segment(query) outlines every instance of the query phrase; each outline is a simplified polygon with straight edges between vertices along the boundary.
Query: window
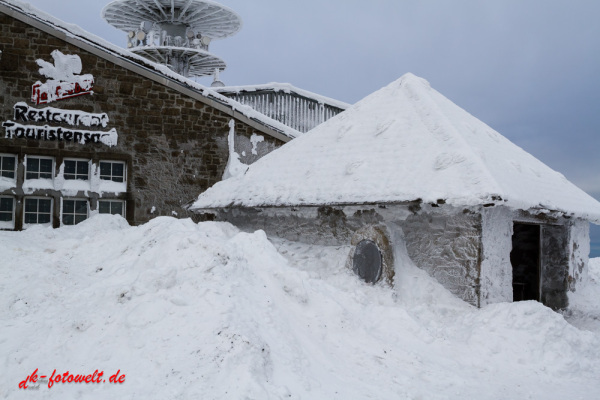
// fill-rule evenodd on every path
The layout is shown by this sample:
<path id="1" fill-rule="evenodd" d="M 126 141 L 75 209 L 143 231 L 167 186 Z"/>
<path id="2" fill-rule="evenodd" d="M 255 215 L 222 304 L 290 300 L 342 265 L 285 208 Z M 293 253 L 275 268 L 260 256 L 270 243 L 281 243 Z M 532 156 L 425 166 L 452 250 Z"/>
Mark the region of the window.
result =
<path id="1" fill-rule="evenodd" d="M 62 204 L 62 221 L 63 225 L 75 225 L 87 219 L 88 217 L 88 201 L 81 199 L 63 199 Z"/>
<path id="2" fill-rule="evenodd" d="M 382 255 L 376 243 L 370 240 L 363 240 L 356 245 L 353 260 L 353 269 L 356 274 L 367 283 L 376 283 L 381 277 L 383 268 L 382 267 L 383 262 Z"/>
<path id="3" fill-rule="evenodd" d="M 99 203 L 98 210 L 100 214 L 105 214 L 120 215 L 125 217 L 125 202 L 121 200 L 100 200 Z"/>
<path id="4" fill-rule="evenodd" d="M 100 161 L 100 178 L 103 180 L 108 180 L 121 183 L 125 181 L 125 163 L 120 161 Z"/>
<path id="5" fill-rule="evenodd" d="M 89 161 L 85 160 L 64 160 L 64 176 L 65 180 L 89 180 Z"/>
<path id="6" fill-rule="evenodd" d="M 53 159 L 45 157 L 37 157 L 27 156 L 26 161 L 26 179 L 53 179 Z"/>
<path id="7" fill-rule="evenodd" d="M 51 223 L 52 219 L 52 199 L 42 198 L 25 198 L 25 207 L 24 220 L 25 224 L 44 224 Z"/>
<path id="8" fill-rule="evenodd" d="M 14 229 L 14 213 L 15 209 L 14 205 L 15 201 L 13 197 L 0 197 L 0 229 L 5 228 L 3 229 L 9 228 Z"/>
<path id="9" fill-rule="evenodd" d="M 15 179 L 16 175 L 16 157 L 13 155 L 0 154 L 0 177 L 8 178 L 11 179 Z"/>

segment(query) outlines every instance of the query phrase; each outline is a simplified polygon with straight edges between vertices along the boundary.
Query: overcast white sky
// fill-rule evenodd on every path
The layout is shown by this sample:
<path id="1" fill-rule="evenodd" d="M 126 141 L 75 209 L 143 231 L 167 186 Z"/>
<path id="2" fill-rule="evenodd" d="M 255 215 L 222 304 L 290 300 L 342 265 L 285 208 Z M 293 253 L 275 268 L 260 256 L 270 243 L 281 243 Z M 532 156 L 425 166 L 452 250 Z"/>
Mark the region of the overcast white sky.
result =
<path id="1" fill-rule="evenodd" d="M 220 77 L 228 85 L 288 82 L 301 88 L 351 103 L 355 102 L 408 72 L 424 77 L 440 92 L 600 200 L 600 2 L 596 0 L 504 0 L 500 1 L 444 0 L 301 0 L 221 0 L 243 18 L 244 25 L 238 34 L 228 39 L 212 42 L 211 51 L 225 60 L 229 67 Z M 25 0 L 31 4 L 69 23 L 73 23 L 120 46 L 126 43 L 124 33 L 113 28 L 101 19 L 101 11 L 109 0 Z M 593 255 L 600 256 L 600 229 L 595 226 Z"/>

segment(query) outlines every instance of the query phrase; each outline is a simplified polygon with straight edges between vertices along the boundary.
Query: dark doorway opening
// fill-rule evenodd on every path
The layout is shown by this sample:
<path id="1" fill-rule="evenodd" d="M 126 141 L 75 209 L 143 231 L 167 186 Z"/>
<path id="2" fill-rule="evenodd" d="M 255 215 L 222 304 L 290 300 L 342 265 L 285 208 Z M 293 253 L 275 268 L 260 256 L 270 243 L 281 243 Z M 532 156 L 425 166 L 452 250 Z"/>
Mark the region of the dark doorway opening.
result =
<path id="1" fill-rule="evenodd" d="M 512 245 L 512 250 L 510 256 L 513 272 L 513 301 L 518 301 L 533 300 L 540 301 L 540 240 L 541 230 L 539 225 L 515 223 L 513 228 Z"/>

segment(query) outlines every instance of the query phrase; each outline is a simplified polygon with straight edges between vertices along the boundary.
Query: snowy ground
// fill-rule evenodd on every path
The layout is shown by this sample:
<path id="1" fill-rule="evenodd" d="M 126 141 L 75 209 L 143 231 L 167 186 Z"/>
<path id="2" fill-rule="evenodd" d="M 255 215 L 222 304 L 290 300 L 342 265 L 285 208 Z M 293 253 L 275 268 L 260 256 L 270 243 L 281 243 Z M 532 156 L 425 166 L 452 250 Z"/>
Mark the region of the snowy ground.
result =
<path id="1" fill-rule="evenodd" d="M 570 322 L 536 302 L 494 305 L 478 310 L 455 298 L 413 265 L 397 266 L 397 290 L 362 284 L 344 266 L 348 249 L 299 245 L 282 241 L 270 242 L 261 231 L 252 234 L 242 233 L 229 224 L 158 218 L 141 227 L 130 227 L 119 217 L 97 216 L 77 226 L 58 229 L 35 228 L 24 232 L 0 232 L 0 312 L 1 398 L 14 399 L 48 398 L 143 399 L 578 399 L 597 399 L 600 387 L 600 259 L 593 260 L 588 284 L 571 297 Z M 93 374 L 95 370 L 104 371 L 103 383 L 44 383 L 36 390 L 20 390 L 18 384 L 37 368 L 40 375 L 53 373 Z M 109 376 L 118 371 L 126 376 L 123 384 L 109 384 Z"/>

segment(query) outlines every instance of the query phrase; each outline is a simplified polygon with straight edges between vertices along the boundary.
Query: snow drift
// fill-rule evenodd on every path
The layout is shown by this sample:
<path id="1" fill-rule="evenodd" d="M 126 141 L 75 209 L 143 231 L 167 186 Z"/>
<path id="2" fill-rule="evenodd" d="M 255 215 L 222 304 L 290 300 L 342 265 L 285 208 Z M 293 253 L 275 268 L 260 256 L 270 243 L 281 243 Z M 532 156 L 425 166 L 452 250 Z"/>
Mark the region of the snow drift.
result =
<path id="1" fill-rule="evenodd" d="M 493 305 L 479 310 L 453 297 L 438 284 L 407 261 L 397 266 L 397 288 L 363 284 L 344 266 L 349 248 L 304 245 L 280 240 L 269 241 L 263 232 L 243 233 L 226 223 L 201 223 L 162 217 L 139 227 L 130 227 L 120 217 L 96 216 L 76 226 L 54 230 L 40 227 L 21 232 L 0 232 L 2 259 L 0 285 L 2 330 L 0 336 L 3 371 L 1 398 L 30 399 L 33 394 L 17 385 L 36 369 L 49 376 L 52 371 L 86 374 L 99 370 L 105 373 L 107 383 L 40 385 L 44 398 L 253 399 L 510 399 L 595 399 L 600 389 L 600 329 L 592 324 L 585 331 L 572 326 L 562 316 L 535 302 Z M 571 299 L 582 322 L 598 314 L 599 285 L 593 280 Z M 122 384 L 108 384 L 108 375 L 119 371 L 127 376 Z M 589 276 L 598 279 L 600 264 L 596 260 Z"/>

